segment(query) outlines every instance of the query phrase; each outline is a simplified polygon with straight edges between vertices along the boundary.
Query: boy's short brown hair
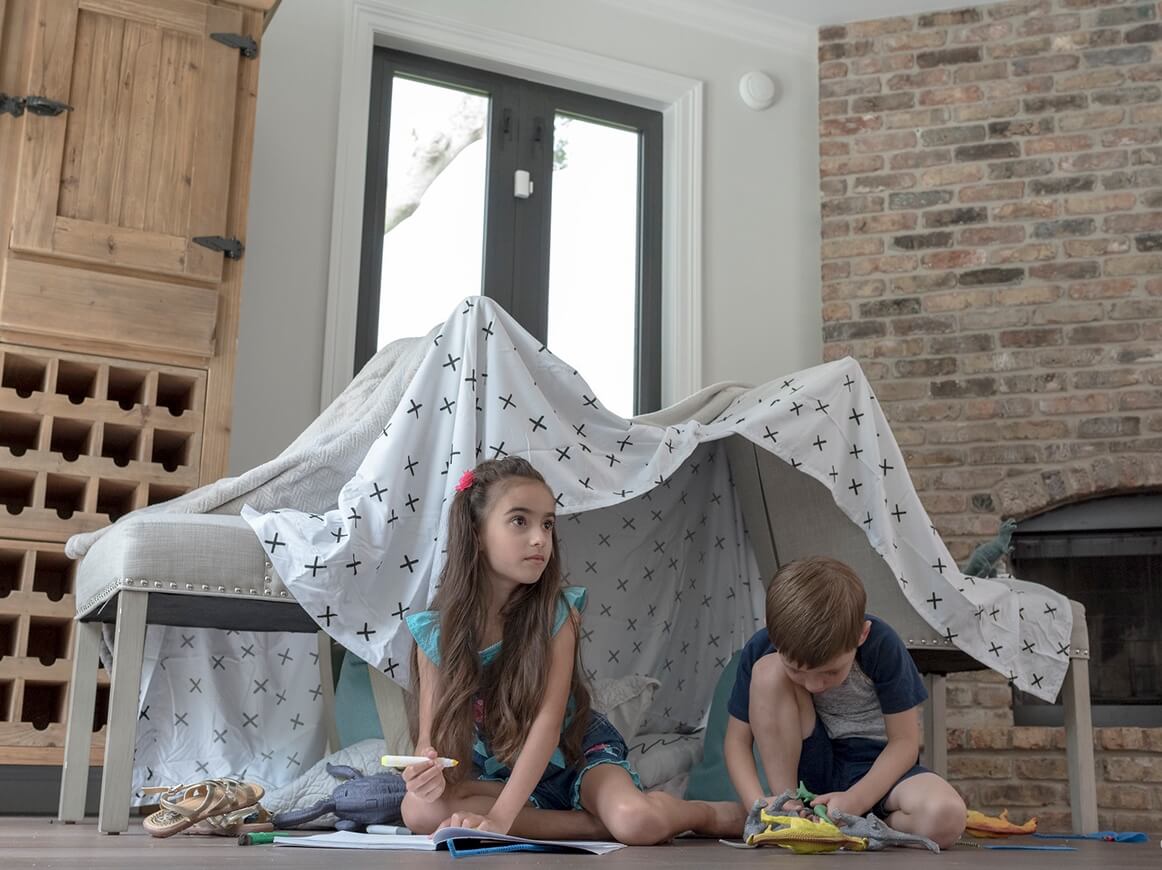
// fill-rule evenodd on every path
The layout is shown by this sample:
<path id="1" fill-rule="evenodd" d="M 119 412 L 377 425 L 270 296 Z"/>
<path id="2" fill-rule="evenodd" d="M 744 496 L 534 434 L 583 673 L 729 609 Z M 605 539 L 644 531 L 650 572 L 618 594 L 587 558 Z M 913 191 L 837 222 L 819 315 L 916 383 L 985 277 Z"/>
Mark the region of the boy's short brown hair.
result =
<path id="1" fill-rule="evenodd" d="M 818 667 L 858 647 L 865 619 L 866 593 L 860 578 L 849 566 L 833 558 L 816 556 L 793 561 L 780 568 L 769 585 L 766 598 L 766 620 L 771 642 L 789 662 L 807 668 Z"/>

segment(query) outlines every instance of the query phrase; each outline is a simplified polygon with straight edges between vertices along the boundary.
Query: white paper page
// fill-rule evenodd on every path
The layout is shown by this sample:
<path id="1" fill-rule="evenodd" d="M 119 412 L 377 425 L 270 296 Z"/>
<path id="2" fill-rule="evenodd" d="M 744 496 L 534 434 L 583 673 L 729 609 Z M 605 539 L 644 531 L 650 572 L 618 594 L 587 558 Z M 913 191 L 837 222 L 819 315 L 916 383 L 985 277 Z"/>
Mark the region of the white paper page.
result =
<path id="1" fill-rule="evenodd" d="M 432 851 L 436 850 L 436 844 L 431 838 L 421 835 L 376 834 L 336 831 L 337 832 L 300 837 L 275 837 L 274 845 L 351 849 L 379 850 Z"/>

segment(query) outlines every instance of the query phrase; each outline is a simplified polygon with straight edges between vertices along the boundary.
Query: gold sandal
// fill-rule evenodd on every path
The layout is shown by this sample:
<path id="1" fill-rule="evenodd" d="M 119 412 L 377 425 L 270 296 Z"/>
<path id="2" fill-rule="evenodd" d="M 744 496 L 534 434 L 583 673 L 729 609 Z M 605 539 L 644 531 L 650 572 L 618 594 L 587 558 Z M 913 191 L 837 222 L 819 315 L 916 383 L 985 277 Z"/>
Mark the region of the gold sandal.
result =
<path id="1" fill-rule="evenodd" d="M 146 794 L 160 794 L 159 803 L 161 808 L 143 821 L 144 829 L 154 837 L 168 837 L 210 817 L 235 812 L 244 808 L 252 810 L 264 793 L 262 786 L 230 778 L 207 779 L 191 785 L 181 785 L 173 787 L 149 787 L 142 790 Z"/>

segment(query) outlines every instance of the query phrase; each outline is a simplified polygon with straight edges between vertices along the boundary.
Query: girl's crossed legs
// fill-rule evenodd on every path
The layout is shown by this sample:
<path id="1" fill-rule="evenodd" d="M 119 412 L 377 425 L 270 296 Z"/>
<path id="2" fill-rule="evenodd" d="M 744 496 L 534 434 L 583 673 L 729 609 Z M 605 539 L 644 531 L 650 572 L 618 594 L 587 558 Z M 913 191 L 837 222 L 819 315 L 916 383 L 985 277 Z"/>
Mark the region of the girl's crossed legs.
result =
<path id="1" fill-rule="evenodd" d="M 601 764 L 587 771 L 581 782 L 582 810 L 550 810 L 527 806 L 518 815 L 509 832 L 516 836 L 539 839 L 614 839 L 628 845 L 652 845 L 664 842 L 687 830 L 713 837 L 740 837 L 746 814 L 741 805 L 733 802 L 684 801 L 661 792 L 644 793 L 638 790 L 628 772 L 617 764 Z M 491 809 L 504 784 L 496 781 L 470 780 L 448 787 L 438 801 L 426 802 L 405 795 L 403 810 L 405 824 L 417 833 L 430 833 L 440 826 L 471 826 L 478 823 Z"/>

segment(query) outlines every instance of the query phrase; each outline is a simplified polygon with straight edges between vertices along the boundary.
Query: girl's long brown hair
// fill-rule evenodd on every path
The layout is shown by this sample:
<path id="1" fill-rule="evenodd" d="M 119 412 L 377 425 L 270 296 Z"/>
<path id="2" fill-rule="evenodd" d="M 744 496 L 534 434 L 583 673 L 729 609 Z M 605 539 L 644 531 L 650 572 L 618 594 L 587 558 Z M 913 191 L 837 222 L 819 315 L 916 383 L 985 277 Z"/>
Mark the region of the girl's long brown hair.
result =
<path id="1" fill-rule="evenodd" d="M 543 701 L 550 663 L 551 632 L 562 587 L 558 540 L 554 527 L 552 553 L 538 582 L 516 589 L 502 610 L 503 636 L 500 654 L 489 666 L 482 666 L 479 657 L 487 615 L 488 593 L 487 565 L 478 534 L 490 509 L 512 480 L 523 479 L 545 483 L 541 474 L 527 461 L 516 456 L 483 462 L 475 468 L 475 483 L 453 497 L 449 515 L 447 557 L 432 606 L 440 616 L 438 683 L 434 698 L 430 740 L 439 753 L 467 761 L 472 755 L 475 733 L 473 703 L 478 696 L 484 701 L 484 735 L 493 754 L 511 769 L 515 763 Z M 570 691 L 573 702 L 572 717 L 560 745 L 568 763 L 574 764 L 581 759 L 581 743 L 590 715 L 590 696 L 581 666 L 578 643 L 576 647 Z M 419 698 L 418 654 L 413 648 L 411 667 L 414 698 Z M 467 775 L 468 763 L 444 771 L 453 782 Z M 575 615 L 571 616 L 579 640 L 580 632 Z"/>

